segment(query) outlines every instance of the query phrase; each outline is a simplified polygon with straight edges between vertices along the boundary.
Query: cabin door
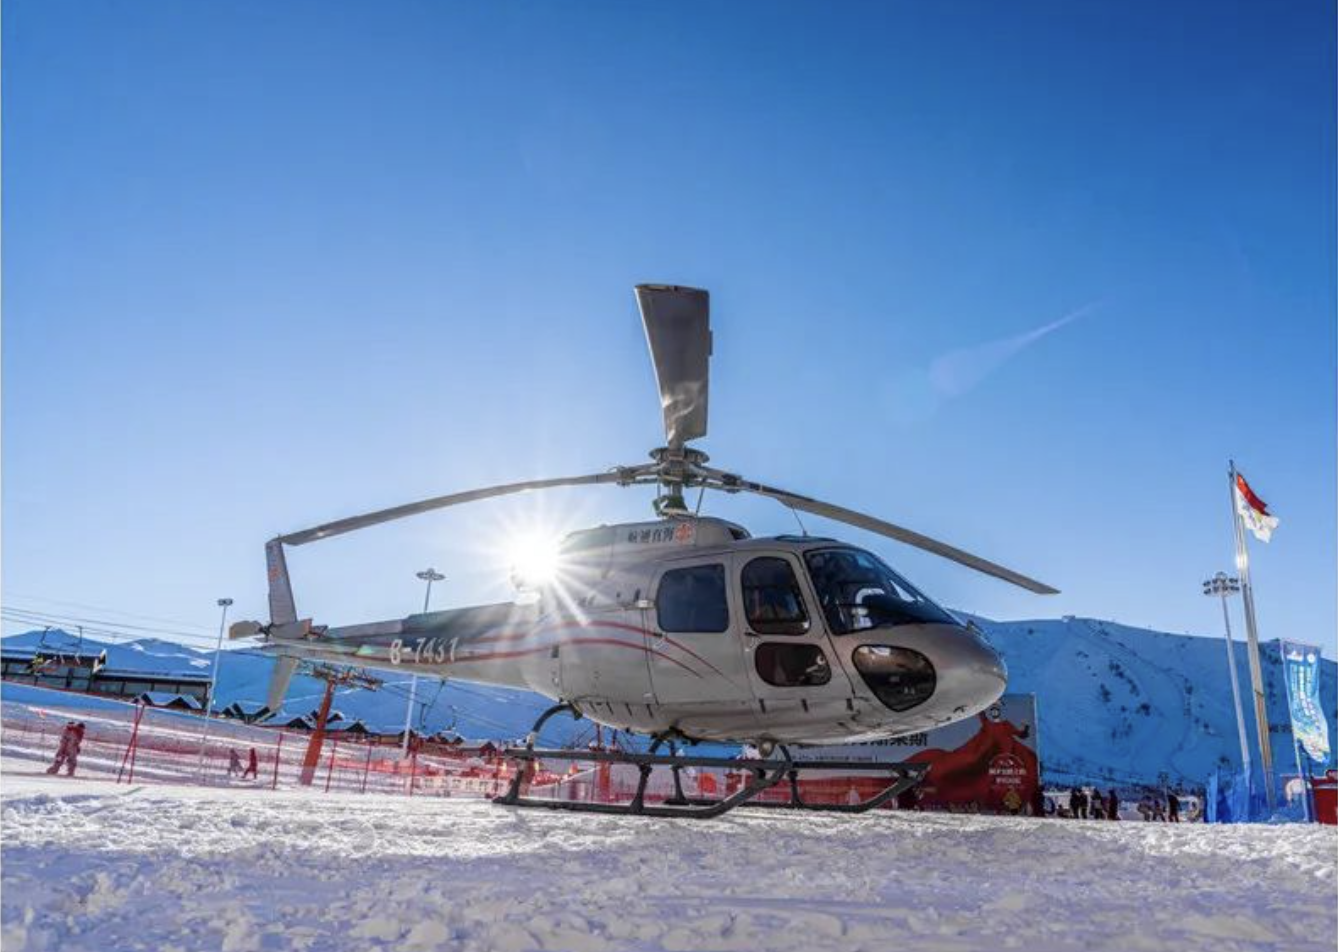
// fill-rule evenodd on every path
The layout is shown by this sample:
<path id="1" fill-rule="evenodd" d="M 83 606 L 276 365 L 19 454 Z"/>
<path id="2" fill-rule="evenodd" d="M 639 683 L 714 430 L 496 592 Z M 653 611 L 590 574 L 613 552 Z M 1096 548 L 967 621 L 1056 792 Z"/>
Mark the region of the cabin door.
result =
<path id="1" fill-rule="evenodd" d="M 790 552 L 737 552 L 733 557 L 731 586 L 740 605 L 740 619 L 744 632 L 744 659 L 761 720 L 775 728 L 784 727 L 790 734 L 802 734 L 805 724 L 838 718 L 851 697 L 851 686 L 824 627 L 799 562 Z"/>
<path id="2" fill-rule="evenodd" d="M 735 712 L 747 714 L 752 701 L 751 687 L 742 656 L 737 619 L 739 608 L 730 591 L 728 558 L 722 557 L 676 561 L 660 567 L 652 589 L 652 597 L 643 611 L 646 650 L 656 699 L 660 705 L 685 705 L 696 715 L 720 716 Z M 668 712 L 684 732 L 691 734 L 687 723 Z"/>

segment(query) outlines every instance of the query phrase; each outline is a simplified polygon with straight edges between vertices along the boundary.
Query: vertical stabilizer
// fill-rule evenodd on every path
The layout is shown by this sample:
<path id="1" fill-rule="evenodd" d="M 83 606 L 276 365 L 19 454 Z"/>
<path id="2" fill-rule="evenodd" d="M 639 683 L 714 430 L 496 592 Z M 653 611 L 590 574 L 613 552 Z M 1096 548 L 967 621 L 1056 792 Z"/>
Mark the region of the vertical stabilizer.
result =
<path id="1" fill-rule="evenodd" d="M 286 624 L 297 621 L 297 616 L 293 594 L 286 564 L 282 541 L 276 538 L 269 541 L 266 545 L 266 555 L 268 579 L 268 593 L 270 613 L 270 621 L 272 625 Z"/>

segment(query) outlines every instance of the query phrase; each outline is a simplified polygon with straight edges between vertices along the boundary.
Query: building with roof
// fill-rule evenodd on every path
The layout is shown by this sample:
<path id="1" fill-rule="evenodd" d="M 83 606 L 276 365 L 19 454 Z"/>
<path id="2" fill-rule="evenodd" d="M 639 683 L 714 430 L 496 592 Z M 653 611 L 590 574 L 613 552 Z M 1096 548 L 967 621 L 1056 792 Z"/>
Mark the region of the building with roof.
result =
<path id="1" fill-rule="evenodd" d="M 135 699 L 139 703 L 152 707 L 163 708 L 193 712 L 199 712 L 204 709 L 201 703 L 197 698 L 165 691 L 150 691 L 142 694 Z"/>
<path id="2" fill-rule="evenodd" d="M 106 651 L 86 652 L 64 649 L 46 650 L 42 647 L 5 647 L 0 654 L 0 678 L 6 681 L 135 701 L 146 695 L 159 694 L 185 699 L 183 710 L 202 711 L 208 706 L 211 680 L 208 674 L 191 671 L 155 670 L 106 666 Z"/>
<path id="3" fill-rule="evenodd" d="M 226 718 L 239 720 L 245 723 L 258 723 L 266 720 L 272 713 L 267 705 L 261 702 L 235 701 L 221 710 L 221 715 Z"/>

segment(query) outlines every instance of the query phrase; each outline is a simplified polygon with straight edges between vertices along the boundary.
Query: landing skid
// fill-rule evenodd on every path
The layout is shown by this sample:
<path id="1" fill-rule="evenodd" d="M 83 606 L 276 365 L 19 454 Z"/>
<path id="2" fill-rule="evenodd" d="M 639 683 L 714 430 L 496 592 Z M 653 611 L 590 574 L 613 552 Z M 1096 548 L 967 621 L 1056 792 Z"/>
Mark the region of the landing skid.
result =
<path id="1" fill-rule="evenodd" d="M 883 805 L 920 782 L 928 768 L 925 764 L 903 763 L 873 763 L 862 761 L 795 761 L 784 748 L 779 748 L 782 759 L 743 759 L 656 754 L 657 742 L 649 753 L 610 751 L 544 750 L 529 747 L 505 749 L 502 754 L 517 768 L 507 792 L 492 801 L 501 805 L 617 815 L 711 819 L 740 806 L 853 814 L 867 811 Z M 543 760 L 636 766 L 640 774 L 636 791 L 629 803 L 611 803 L 528 796 L 522 794 L 534 769 Z M 888 782 L 879 792 L 865 800 L 844 804 L 807 802 L 801 797 L 797 779 L 803 770 L 817 770 L 880 776 Z M 679 772 L 685 768 L 703 768 L 748 773 L 751 779 L 740 789 L 720 799 L 684 796 Z M 672 771 L 675 794 L 659 803 L 647 803 L 645 798 L 651 774 L 656 767 L 667 767 Z M 758 795 L 785 780 L 789 780 L 789 799 L 781 801 L 757 800 Z"/>

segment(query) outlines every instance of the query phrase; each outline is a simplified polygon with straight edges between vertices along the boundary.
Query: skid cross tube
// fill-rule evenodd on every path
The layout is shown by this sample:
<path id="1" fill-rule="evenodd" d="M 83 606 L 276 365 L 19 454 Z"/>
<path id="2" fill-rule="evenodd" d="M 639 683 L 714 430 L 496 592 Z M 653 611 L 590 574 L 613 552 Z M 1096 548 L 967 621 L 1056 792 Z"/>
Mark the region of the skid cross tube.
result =
<path id="1" fill-rule="evenodd" d="M 719 816 L 748 801 L 783 778 L 791 763 L 788 758 L 780 761 L 737 760 L 703 757 L 683 758 L 652 753 L 636 754 L 616 752 L 536 750 L 530 748 L 509 748 L 502 755 L 518 762 L 516 778 L 507 794 L 493 801 L 502 805 L 618 815 L 707 819 Z M 519 796 L 520 780 L 534 763 L 544 758 L 630 764 L 638 767 L 640 775 L 636 794 L 629 804 L 598 803 Z M 647 805 L 644 801 L 645 788 L 650 774 L 655 766 L 709 766 L 748 770 L 752 775 L 750 782 L 733 794 L 722 799 L 702 802 L 688 801 L 686 805 Z"/>
<path id="2" fill-rule="evenodd" d="M 863 813 L 884 804 L 921 781 L 928 769 L 927 764 L 824 760 L 794 761 L 785 747 L 778 748 L 782 759 L 727 758 L 656 753 L 665 740 L 657 739 L 647 753 L 613 751 L 539 750 L 529 747 L 505 749 L 501 755 L 513 763 L 516 770 L 509 791 L 493 801 L 502 805 L 618 815 L 712 819 L 740 806 L 792 809 L 840 813 Z M 623 764 L 639 768 L 637 790 L 629 804 L 599 803 L 524 796 L 520 794 L 535 765 L 543 759 L 593 763 Z M 889 783 L 874 796 L 852 804 L 809 803 L 799 795 L 797 777 L 804 770 L 842 771 L 885 775 Z M 683 796 L 679 771 L 687 767 L 745 771 L 751 775 L 749 782 L 732 794 L 720 799 Z M 674 793 L 660 804 L 645 804 L 645 792 L 654 767 L 669 767 L 675 776 Z M 754 798 L 788 777 L 791 795 L 787 801 L 759 801 Z"/>

